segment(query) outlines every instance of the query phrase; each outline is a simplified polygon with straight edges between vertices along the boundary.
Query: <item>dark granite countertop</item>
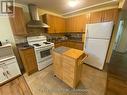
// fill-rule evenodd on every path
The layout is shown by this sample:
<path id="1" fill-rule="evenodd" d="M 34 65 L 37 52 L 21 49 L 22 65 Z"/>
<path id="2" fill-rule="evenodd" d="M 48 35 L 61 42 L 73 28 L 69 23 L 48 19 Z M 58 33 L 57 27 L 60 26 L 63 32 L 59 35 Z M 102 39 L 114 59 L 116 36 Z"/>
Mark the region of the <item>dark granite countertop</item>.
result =
<path id="1" fill-rule="evenodd" d="M 83 43 L 82 40 L 76 40 L 69 39 L 65 40 L 62 40 L 52 41 L 53 43 L 57 43 L 69 41 L 81 43 Z"/>
<path id="2" fill-rule="evenodd" d="M 23 50 L 32 48 L 34 47 L 30 45 L 26 42 L 27 43 L 22 43 L 16 44 L 16 45 L 19 50 Z"/>

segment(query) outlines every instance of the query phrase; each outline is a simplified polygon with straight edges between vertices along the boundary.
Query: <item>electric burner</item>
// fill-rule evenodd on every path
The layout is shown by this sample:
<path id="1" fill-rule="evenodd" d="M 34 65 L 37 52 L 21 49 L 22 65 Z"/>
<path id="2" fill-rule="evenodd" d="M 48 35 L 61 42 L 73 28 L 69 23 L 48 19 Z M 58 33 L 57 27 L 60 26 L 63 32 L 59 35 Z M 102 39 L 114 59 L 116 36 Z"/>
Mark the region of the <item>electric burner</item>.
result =
<path id="1" fill-rule="evenodd" d="M 45 44 L 52 44 L 49 42 L 42 42 Z"/>
<path id="2" fill-rule="evenodd" d="M 33 44 L 33 45 L 39 47 L 37 46 L 42 46 L 39 44 Z"/>

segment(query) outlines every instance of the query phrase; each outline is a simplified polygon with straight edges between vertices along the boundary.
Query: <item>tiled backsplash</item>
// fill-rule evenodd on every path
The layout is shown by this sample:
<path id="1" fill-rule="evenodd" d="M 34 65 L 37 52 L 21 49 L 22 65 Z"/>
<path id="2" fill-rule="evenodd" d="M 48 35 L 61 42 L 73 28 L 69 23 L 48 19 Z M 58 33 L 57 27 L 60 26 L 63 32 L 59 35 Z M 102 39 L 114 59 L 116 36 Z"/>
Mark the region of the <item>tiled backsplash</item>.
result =
<path id="1" fill-rule="evenodd" d="M 23 43 L 27 42 L 27 38 L 22 36 L 14 36 L 16 44 Z"/>
<path id="2" fill-rule="evenodd" d="M 43 35 L 47 37 L 48 41 L 56 41 L 60 40 L 73 39 L 77 39 L 82 40 L 82 34 L 80 33 L 72 33 L 58 34 L 52 34 L 42 33 L 38 35 Z M 27 42 L 27 37 L 19 36 L 14 36 L 16 44 L 23 43 Z M 39 36 L 37 35 L 29 35 L 32 36 Z"/>
<path id="3" fill-rule="evenodd" d="M 67 34 L 59 35 L 54 35 L 56 34 L 52 35 L 47 35 L 48 41 L 56 41 L 60 40 L 73 39 L 82 40 L 82 34 L 80 33 L 71 33 L 73 34 L 69 33 L 65 33 Z"/>

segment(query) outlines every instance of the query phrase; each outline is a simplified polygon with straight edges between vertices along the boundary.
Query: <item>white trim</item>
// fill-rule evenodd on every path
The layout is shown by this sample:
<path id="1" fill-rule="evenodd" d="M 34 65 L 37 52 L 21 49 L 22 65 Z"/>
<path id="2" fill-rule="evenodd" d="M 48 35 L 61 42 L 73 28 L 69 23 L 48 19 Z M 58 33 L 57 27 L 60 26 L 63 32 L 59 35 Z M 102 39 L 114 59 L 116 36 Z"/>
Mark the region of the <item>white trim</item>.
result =
<path id="1" fill-rule="evenodd" d="M 117 0 L 115 1 L 108 1 L 103 3 L 97 4 L 90 6 L 78 9 L 74 11 L 68 12 L 61 15 L 63 16 L 68 15 L 74 13 L 88 9 L 99 6 L 110 4 L 119 3 Z"/>

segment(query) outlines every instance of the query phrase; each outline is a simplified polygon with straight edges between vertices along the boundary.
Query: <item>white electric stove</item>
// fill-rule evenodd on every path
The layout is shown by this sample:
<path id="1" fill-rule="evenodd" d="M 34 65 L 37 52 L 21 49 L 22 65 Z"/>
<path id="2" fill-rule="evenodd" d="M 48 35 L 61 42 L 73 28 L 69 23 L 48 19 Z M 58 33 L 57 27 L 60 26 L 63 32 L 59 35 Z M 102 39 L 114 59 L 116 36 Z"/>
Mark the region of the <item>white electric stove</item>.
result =
<path id="1" fill-rule="evenodd" d="M 43 69 L 49 65 L 52 64 L 52 59 L 51 50 L 53 49 L 54 45 L 54 43 L 48 42 L 47 43 L 47 39 L 46 36 L 35 36 L 31 37 L 27 37 L 28 44 L 34 47 L 36 57 L 38 68 L 38 70 L 42 70 Z"/>

